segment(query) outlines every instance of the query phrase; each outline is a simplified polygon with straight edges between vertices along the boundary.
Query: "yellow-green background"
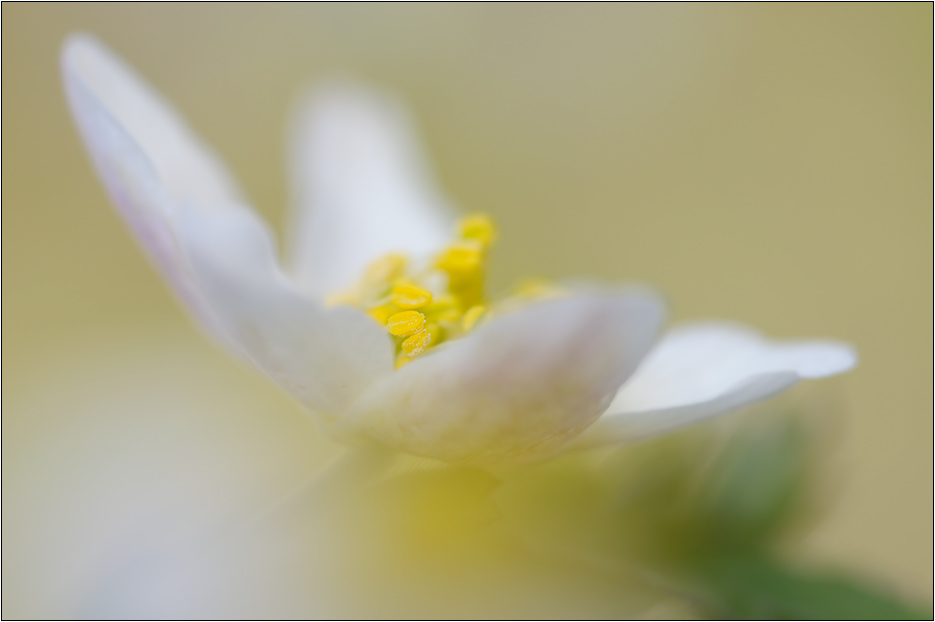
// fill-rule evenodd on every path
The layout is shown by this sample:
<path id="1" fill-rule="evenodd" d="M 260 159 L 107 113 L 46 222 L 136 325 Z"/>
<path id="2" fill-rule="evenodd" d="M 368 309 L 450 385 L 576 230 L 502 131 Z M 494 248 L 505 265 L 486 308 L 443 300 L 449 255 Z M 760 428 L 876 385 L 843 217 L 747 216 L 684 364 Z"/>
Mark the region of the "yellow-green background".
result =
<path id="1" fill-rule="evenodd" d="M 36 471 L 68 469 L 40 460 L 61 430 L 83 430 L 82 417 L 67 395 L 55 407 L 35 405 L 77 383 L 87 404 L 106 398 L 107 385 L 70 380 L 107 357 L 115 370 L 148 336 L 183 344 L 191 359 L 162 363 L 164 368 L 204 361 L 191 372 L 158 379 L 165 394 L 196 383 L 237 394 L 242 413 L 229 424 L 248 439 L 231 440 L 228 449 L 264 442 L 262 464 L 281 481 L 300 481 L 314 446 L 310 424 L 266 382 L 213 350 L 189 324 L 110 207 L 88 163 L 66 109 L 58 71 L 58 51 L 65 34 L 79 29 L 95 33 L 155 84 L 226 159 L 261 212 L 279 227 L 286 209 L 284 143 L 286 114 L 296 90 L 319 77 L 345 73 L 390 88 L 407 100 L 416 114 L 443 185 L 458 205 L 495 214 L 503 229 L 493 277 L 501 286 L 527 274 L 648 282 L 668 295 L 675 318 L 728 318 L 748 322 L 777 337 L 831 337 L 856 343 L 861 359 L 856 371 L 821 385 L 820 397 L 841 412 L 830 513 L 805 543 L 808 554 L 930 601 L 933 581 L 932 188 L 932 4 L 726 5 L 314 5 L 4 5 L 2 9 L 2 252 L 4 549 L 18 537 L 13 528 L 34 488 L 48 484 Z M 223 417 L 197 428 L 202 436 L 224 436 Z M 4 595 L 18 584 L 4 563 Z"/>

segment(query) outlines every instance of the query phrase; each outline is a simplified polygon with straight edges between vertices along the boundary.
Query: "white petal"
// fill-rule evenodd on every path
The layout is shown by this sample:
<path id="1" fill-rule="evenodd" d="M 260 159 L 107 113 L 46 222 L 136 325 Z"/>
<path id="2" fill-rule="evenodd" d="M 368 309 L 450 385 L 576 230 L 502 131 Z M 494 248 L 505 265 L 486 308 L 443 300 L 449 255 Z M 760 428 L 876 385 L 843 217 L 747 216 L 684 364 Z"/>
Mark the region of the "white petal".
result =
<path id="1" fill-rule="evenodd" d="M 172 225 L 172 216 L 178 211 L 177 198 L 161 180 L 154 160 L 147 157 L 129 131 L 121 123 L 121 118 L 151 144 L 156 144 L 155 154 L 162 162 L 164 168 L 171 168 L 174 162 L 205 162 L 211 158 L 196 140 L 185 141 L 185 127 L 158 100 L 150 98 L 151 91 L 102 45 L 89 37 L 79 35 L 68 38 L 63 48 L 62 67 L 64 84 L 70 108 L 94 163 L 112 199 L 151 258 L 189 309 L 216 338 L 225 339 L 214 327 L 211 314 L 201 297 L 181 254 Z M 212 195 L 215 203 L 228 194 L 237 194 L 223 182 L 228 176 L 222 175 L 205 184 L 203 194 Z M 153 119 L 152 128 L 171 127 L 165 134 L 176 136 L 171 143 L 177 152 L 174 158 L 167 143 L 159 143 L 159 131 L 153 131 L 145 119 L 148 114 Z M 206 170 L 205 178 L 219 167 L 213 163 L 201 167 Z M 192 185 L 181 184 L 180 192 Z"/>
<path id="2" fill-rule="evenodd" d="M 291 253 L 294 272 L 306 290 L 321 297 L 342 289 L 358 277 L 369 261 L 386 252 L 405 251 L 418 255 L 435 252 L 450 239 L 452 232 L 452 211 L 433 184 L 410 122 L 405 112 L 395 101 L 359 87 L 345 85 L 323 88 L 309 96 L 299 109 L 294 136 L 292 181 L 294 198 Z"/>
<path id="3" fill-rule="evenodd" d="M 337 416 L 380 376 L 393 373 L 393 346 L 387 334 L 363 313 L 346 306 L 326 310 L 300 293 L 279 268 L 271 235 L 252 210 L 241 208 L 212 213 L 187 210 L 178 219 L 177 232 L 202 295 L 216 313 L 216 320 L 226 335 L 242 346 L 252 361 L 298 399 L 321 414 Z"/>
<path id="4" fill-rule="evenodd" d="M 234 180 L 210 149 L 189 129 L 187 125 L 168 103 L 120 59 L 92 37 L 84 35 L 73 35 L 66 41 L 63 51 L 63 68 L 70 97 L 75 80 L 79 80 L 100 104 L 133 139 L 146 155 L 162 183 L 175 200 L 205 207 L 244 202 Z"/>
<path id="5" fill-rule="evenodd" d="M 413 362 L 377 384 L 339 425 L 360 429 L 385 444 L 420 455 L 447 460 L 476 462 L 541 458 L 558 451 L 597 418 L 652 344 L 665 314 L 660 301 L 649 293 L 630 292 L 626 293 L 589 293 L 539 303 L 495 320 L 463 340 L 456 341 Z"/>
<path id="6" fill-rule="evenodd" d="M 856 354 L 849 345 L 830 341 L 801 341 L 776 343 L 766 340 L 748 327 L 724 323 L 700 323 L 680 327 L 667 334 L 620 390 L 605 414 L 580 440 L 578 444 L 590 446 L 641 439 L 759 401 L 788 388 L 803 378 L 815 378 L 844 372 L 856 364 Z"/>
<path id="7" fill-rule="evenodd" d="M 72 111 L 97 168 L 113 200 L 132 227 L 138 238 L 188 307 L 212 333 L 235 352 L 246 357 L 315 410 L 337 414 L 375 379 L 392 371 L 392 349 L 385 334 L 362 314 L 352 310 L 326 311 L 305 299 L 280 272 L 272 239 L 265 224 L 241 201 L 223 168 L 154 93 L 98 43 L 84 36 L 68 40 L 62 58 L 65 84 Z"/>

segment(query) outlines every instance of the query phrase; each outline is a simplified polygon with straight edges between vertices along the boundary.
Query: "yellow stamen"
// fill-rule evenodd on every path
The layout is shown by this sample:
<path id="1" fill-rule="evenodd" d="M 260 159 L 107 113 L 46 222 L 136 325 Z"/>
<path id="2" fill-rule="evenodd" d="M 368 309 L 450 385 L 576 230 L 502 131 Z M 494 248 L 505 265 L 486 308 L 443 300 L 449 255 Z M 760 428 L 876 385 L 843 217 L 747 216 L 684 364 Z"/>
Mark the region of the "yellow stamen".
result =
<path id="1" fill-rule="evenodd" d="M 489 305 L 485 292 L 487 250 L 497 237 L 496 226 L 488 215 L 478 213 L 467 216 L 458 223 L 456 241 L 441 251 L 430 265 L 413 265 L 403 253 L 388 253 L 369 263 L 360 278 L 352 287 L 328 300 L 354 306 L 364 311 L 396 338 L 396 368 L 402 367 L 431 348 L 450 340 L 457 339 L 474 330 L 490 316 Z M 520 301 L 525 294 L 534 296 L 540 291 L 536 288 L 525 288 L 514 297 Z"/>
<path id="2" fill-rule="evenodd" d="M 475 305 L 466 311 L 462 319 L 462 327 L 465 332 L 471 331 L 487 310 L 484 305 Z"/>
<path id="3" fill-rule="evenodd" d="M 394 305 L 390 304 L 383 304 L 368 310 L 368 314 L 381 326 L 385 326 L 390 317 L 398 312 L 400 309 Z"/>
<path id="4" fill-rule="evenodd" d="M 380 301 L 389 291 L 392 283 L 404 274 L 408 261 L 405 255 L 398 253 L 388 253 L 371 262 L 365 269 L 363 275 L 356 288 L 356 294 L 359 300 L 358 304 L 367 305 L 372 305 Z"/>
<path id="5" fill-rule="evenodd" d="M 392 302 L 398 307 L 402 309 L 416 309 L 424 306 L 432 301 L 432 293 L 414 284 L 405 282 L 401 282 L 394 285 L 392 289 Z"/>
<path id="6" fill-rule="evenodd" d="M 483 254 L 479 244 L 471 241 L 466 241 L 450 245 L 437 260 L 437 267 L 446 272 L 453 281 L 463 281 L 479 275 L 483 266 Z"/>
<path id="7" fill-rule="evenodd" d="M 432 342 L 432 337 L 430 331 L 424 329 L 416 332 L 406 339 L 401 344 L 401 349 L 409 358 L 413 358 L 422 353 Z"/>
<path id="8" fill-rule="evenodd" d="M 460 237 L 471 240 L 475 240 L 481 244 L 484 248 L 489 247 L 496 238 L 497 233 L 495 224 L 489 216 L 481 213 L 469 215 L 460 221 L 458 227 Z"/>
<path id="9" fill-rule="evenodd" d="M 422 329 L 425 323 L 425 317 L 422 313 L 412 310 L 408 310 L 393 314 L 387 319 L 387 327 L 392 335 L 400 337 L 410 335 Z"/>

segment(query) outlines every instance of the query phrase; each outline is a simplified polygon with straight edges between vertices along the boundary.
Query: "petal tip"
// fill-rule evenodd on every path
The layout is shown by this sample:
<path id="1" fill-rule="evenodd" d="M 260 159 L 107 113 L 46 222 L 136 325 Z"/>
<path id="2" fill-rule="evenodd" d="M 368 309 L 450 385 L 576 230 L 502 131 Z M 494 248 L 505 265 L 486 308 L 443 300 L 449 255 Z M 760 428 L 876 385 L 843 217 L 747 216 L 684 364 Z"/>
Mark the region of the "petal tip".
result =
<path id="1" fill-rule="evenodd" d="M 858 361 L 858 355 L 855 347 L 848 343 L 833 341 L 817 341 L 803 344 L 799 364 L 796 371 L 803 378 L 819 378 L 843 373 L 850 370 L 856 366 Z"/>
<path id="2" fill-rule="evenodd" d="M 81 31 L 76 31 L 70 33 L 65 36 L 62 46 L 62 55 L 67 56 L 77 52 L 84 48 L 95 47 L 100 47 L 101 45 L 96 37 L 92 34 Z"/>
<path id="3" fill-rule="evenodd" d="M 94 62 L 94 56 L 98 60 L 105 58 L 114 58 L 114 56 L 102 42 L 92 34 L 80 31 L 76 31 L 68 34 L 62 43 L 60 55 L 60 61 L 63 72 L 68 74 L 80 71 L 76 63 L 87 62 Z"/>

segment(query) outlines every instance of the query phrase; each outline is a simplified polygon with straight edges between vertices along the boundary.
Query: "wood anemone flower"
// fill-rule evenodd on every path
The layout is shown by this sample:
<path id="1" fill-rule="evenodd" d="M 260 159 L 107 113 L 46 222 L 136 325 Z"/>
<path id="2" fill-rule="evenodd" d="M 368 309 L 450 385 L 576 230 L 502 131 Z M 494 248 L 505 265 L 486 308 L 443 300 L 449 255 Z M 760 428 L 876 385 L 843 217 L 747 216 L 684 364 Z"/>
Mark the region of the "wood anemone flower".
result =
<path id="1" fill-rule="evenodd" d="M 497 231 L 489 217 L 478 213 L 460 220 L 432 183 L 404 112 L 393 102 L 358 86 L 332 85 L 312 94 L 300 111 L 294 137 L 292 170 L 295 200 L 290 236 L 291 261 L 281 266 L 271 230 L 251 208 L 224 165 L 152 88 L 94 38 L 75 34 L 63 45 L 62 66 L 67 100 L 93 162 L 113 202 L 185 307 L 215 339 L 268 375 L 304 405 L 331 434 L 348 443 L 374 442 L 398 450 L 448 461 L 471 462 L 524 461 L 546 458 L 564 449 L 624 442 L 662 432 L 761 400 L 805 379 L 841 373 L 854 365 L 857 357 L 848 345 L 826 341 L 772 343 L 738 324 L 695 324 L 661 335 L 665 307 L 653 292 L 632 288 L 572 290 L 541 285 L 498 302 L 488 299 L 484 284 L 486 255 Z"/>

